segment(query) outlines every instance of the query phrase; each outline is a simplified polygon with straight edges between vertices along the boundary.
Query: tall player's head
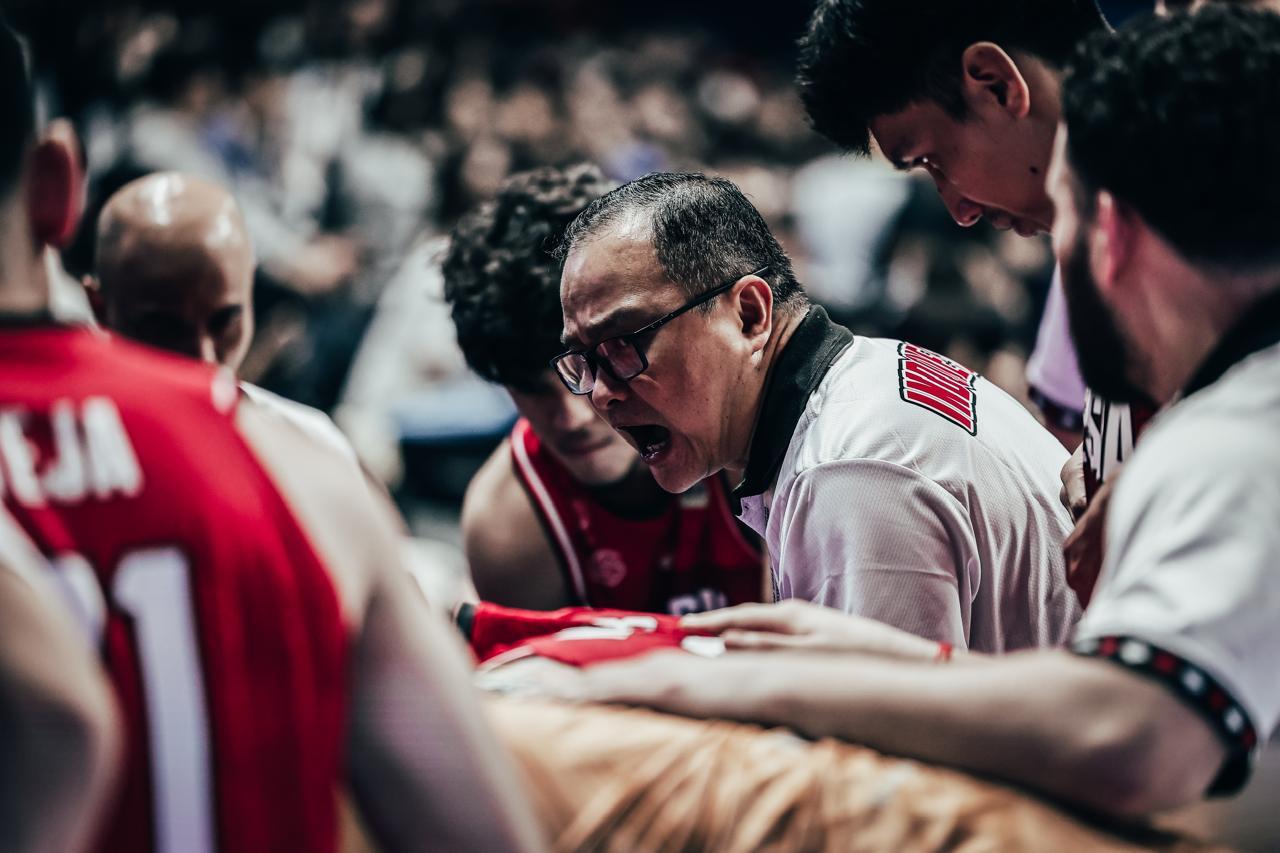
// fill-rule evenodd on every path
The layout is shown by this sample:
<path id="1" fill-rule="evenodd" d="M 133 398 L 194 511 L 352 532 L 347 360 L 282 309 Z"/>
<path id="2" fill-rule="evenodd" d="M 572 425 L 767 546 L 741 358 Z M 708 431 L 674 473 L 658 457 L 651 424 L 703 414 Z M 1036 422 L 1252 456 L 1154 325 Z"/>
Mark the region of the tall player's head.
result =
<path id="1" fill-rule="evenodd" d="M 458 221 L 443 263 L 446 299 L 450 302 L 458 341 L 468 363 L 480 376 L 506 387 L 518 409 L 552 452 L 581 483 L 598 486 L 618 482 L 641 464 L 633 449 L 597 416 L 587 400 L 569 394 L 550 369 L 549 361 L 560 349 L 561 312 L 559 298 L 560 262 L 551 254 L 571 220 L 609 187 L 599 170 L 586 164 L 564 169 L 543 168 L 509 177 L 495 197 Z"/>
<path id="2" fill-rule="evenodd" d="M 238 370 L 253 337 L 252 288 L 255 259 L 242 213 L 230 193 L 209 181 L 176 173 L 156 173 L 129 183 L 109 199 L 99 219 L 95 263 L 96 278 L 86 284 L 98 321 L 118 334 L 149 345 Z"/>
<path id="3" fill-rule="evenodd" d="M 1059 115 L 1058 86 L 1064 62 L 1079 39 L 1107 25 L 1093 0 L 819 0 L 800 46 L 799 88 L 813 127 L 845 150 L 867 155 L 874 141 L 897 168 L 927 170 L 956 223 L 969 227 L 985 217 L 997 228 L 1012 228 L 1025 235 L 1050 229 L 1053 209 L 1043 187 Z"/>
<path id="4" fill-rule="evenodd" d="M 755 208 L 731 182 L 696 174 L 653 174 L 619 187 L 591 204 L 569 227 L 562 247 L 565 263 L 560 292 L 567 352 L 557 362 L 563 380 L 590 399 L 595 408 L 641 452 L 658 483 L 669 492 L 681 492 L 720 470 L 744 464 L 771 352 L 770 339 L 785 321 L 793 321 L 807 305 L 788 258 Z"/>
<path id="5" fill-rule="evenodd" d="M 1084 42 L 1063 85 L 1063 124 L 1055 149 L 1048 185 L 1057 211 L 1053 241 L 1062 269 L 1072 329 L 1086 382 L 1108 399 L 1133 400 L 1142 392 L 1163 402 L 1177 388 L 1161 387 L 1161 373 L 1206 342 L 1191 339 L 1169 340 L 1172 324 L 1246 305 L 1280 282 L 1280 150 L 1280 15 L 1213 3 L 1197 13 L 1146 18 Z"/>
<path id="6" fill-rule="evenodd" d="M 0 210 L 0 297 L 7 312 L 40 312 L 48 307 L 48 287 L 41 256 L 45 246 L 58 248 L 70 243 L 83 210 L 83 170 L 79 146 L 69 123 L 56 120 L 37 138 L 32 88 L 22 42 L 0 17 Z"/>

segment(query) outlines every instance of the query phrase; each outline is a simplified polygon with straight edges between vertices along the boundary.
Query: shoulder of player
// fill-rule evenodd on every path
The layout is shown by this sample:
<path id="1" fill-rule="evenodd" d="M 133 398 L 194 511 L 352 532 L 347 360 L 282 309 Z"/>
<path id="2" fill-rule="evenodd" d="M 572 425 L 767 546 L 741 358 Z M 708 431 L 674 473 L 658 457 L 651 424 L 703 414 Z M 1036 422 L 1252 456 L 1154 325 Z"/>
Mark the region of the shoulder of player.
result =
<path id="1" fill-rule="evenodd" d="M 1259 420 L 1241 419 L 1231 411 L 1214 412 L 1202 406 L 1192 411 L 1188 402 L 1188 411 L 1171 411 L 1159 419 L 1143 435 L 1132 458 L 1126 465 L 1118 481 L 1115 503 L 1118 513 L 1122 507 L 1134 510 L 1157 503 L 1203 505 L 1205 497 L 1212 493 L 1262 497 L 1277 493 L 1273 486 L 1280 471 L 1280 442 L 1275 441 L 1276 430 L 1280 427 L 1280 418 Z"/>
<path id="2" fill-rule="evenodd" d="M 546 549 L 545 538 L 532 503 L 515 469 L 509 438 L 498 446 L 473 478 L 467 489 L 463 503 L 461 524 L 464 541 L 469 556 L 502 553 L 509 559 L 512 553 L 533 551 L 535 546 Z"/>
<path id="3" fill-rule="evenodd" d="M 968 370 L 928 351 L 897 340 L 857 336 L 846 352 L 838 358 L 810 397 L 806 415 L 811 419 L 820 421 L 825 429 L 864 431 L 867 423 L 917 424 L 926 428 L 935 426 L 934 419 L 919 417 L 931 413 L 917 406 L 910 404 L 909 377 L 904 371 L 908 361 L 923 363 L 926 368 L 934 371 L 936 361 L 946 364 L 937 368 L 937 375 L 951 381 L 951 376 L 943 376 L 943 371 L 955 371 L 954 379 L 963 382 L 971 378 L 975 382 L 981 378 Z M 913 352 L 923 353 L 913 357 Z"/>
<path id="4" fill-rule="evenodd" d="M 296 430 L 354 460 L 355 456 L 350 443 L 329 416 L 320 410 L 289 399 L 247 382 L 242 382 L 238 385 L 248 400 L 277 416 Z"/>
<path id="5" fill-rule="evenodd" d="M 528 494 L 517 476 L 508 443 L 504 441 L 473 480 L 464 500 L 462 523 L 463 547 L 474 584 L 481 597 L 505 605 L 538 609 L 549 609 L 570 603 L 560 561 Z"/>
<path id="6" fill-rule="evenodd" d="M 278 411 L 244 397 L 236 408 L 236 427 L 291 510 L 337 586 L 349 624 L 358 624 L 369 590 L 381 571 L 398 564 L 399 535 L 392 508 L 370 488 L 358 463 Z"/>
<path id="7" fill-rule="evenodd" d="M 978 437 L 985 420 L 1003 430 L 1003 423 L 1018 431 L 1025 427 L 1038 435 L 1042 430 L 1017 401 L 978 374 L 940 355 L 901 341 L 858 337 L 845 355 L 839 359 L 812 397 L 795 435 L 814 445 L 819 453 L 808 464 L 863 456 L 901 462 Z"/>
<path id="8" fill-rule="evenodd" d="M 96 329 L 83 329 L 79 340 L 86 358 L 100 359 L 110 365 L 110 369 L 95 377 L 95 386 L 108 388 L 110 396 L 125 396 L 132 400 L 131 410 L 145 410 L 151 402 L 164 414 L 171 415 L 175 404 L 181 401 L 193 402 L 200 407 L 211 406 L 223 413 L 229 412 L 234 402 L 234 379 L 229 371 L 192 359 L 142 345 Z"/>

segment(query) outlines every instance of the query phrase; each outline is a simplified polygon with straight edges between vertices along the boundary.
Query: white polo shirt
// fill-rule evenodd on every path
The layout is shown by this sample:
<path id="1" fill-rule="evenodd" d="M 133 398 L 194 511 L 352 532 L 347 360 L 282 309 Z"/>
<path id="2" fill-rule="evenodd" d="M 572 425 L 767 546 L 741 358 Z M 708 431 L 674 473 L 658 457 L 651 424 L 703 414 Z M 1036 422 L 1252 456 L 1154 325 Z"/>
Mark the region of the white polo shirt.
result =
<path id="1" fill-rule="evenodd" d="M 1251 315 L 1250 326 L 1233 333 L 1188 387 L 1187 394 L 1153 422 L 1117 484 L 1108 515 L 1108 551 L 1094 598 L 1076 633 L 1075 651 L 1104 657 L 1162 682 L 1203 714 L 1228 745 L 1231 756 L 1214 789 L 1233 791 L 1247 778 L 1249 756 L 1280 726 L 1280 298 Z"/>
<path id="2" fill-rule="evenodd" d="M 935 354 L 900 342 L 856 337 L 813 308 L 774 364 L 754 435 L 745 479 L 735 492 L 741 502 L 740 518 L 763 537 L 770 551 L 777 598 L 800 598 L 868 617 L 929 638 L 987 653 L 1065 643 L 1080 610 L 1066 583 L 1061 547 L 1072 523 L 1059 498 L 1059 472 L 1068 454 L 1017 401 L 975 374 Z"/>

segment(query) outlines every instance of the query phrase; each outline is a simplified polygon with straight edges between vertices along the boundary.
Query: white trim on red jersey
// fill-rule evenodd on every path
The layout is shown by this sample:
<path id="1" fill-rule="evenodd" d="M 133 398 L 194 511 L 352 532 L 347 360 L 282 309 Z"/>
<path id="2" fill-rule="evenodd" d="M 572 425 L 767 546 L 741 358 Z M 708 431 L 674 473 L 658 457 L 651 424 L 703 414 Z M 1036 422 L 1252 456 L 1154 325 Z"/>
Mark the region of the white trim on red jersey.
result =
<path id="1" fill-rule="evenodd" d="M 546 519 L 568 569 L 580 602 L 588 601 L 585 579 L 575 549 L 547 488 L 532 462 L 520 436 L 515 435 L 511 442 L 517 461 L 534 497 Z"/>

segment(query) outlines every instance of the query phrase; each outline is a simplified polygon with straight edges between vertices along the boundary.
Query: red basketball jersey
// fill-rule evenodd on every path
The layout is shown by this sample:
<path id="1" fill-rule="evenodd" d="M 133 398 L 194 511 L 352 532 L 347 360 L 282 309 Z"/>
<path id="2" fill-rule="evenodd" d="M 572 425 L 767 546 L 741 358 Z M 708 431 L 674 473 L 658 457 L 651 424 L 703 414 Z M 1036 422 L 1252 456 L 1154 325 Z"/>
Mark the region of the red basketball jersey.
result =
<path id="1" fill-rule="evenodd" d="M 458 622 L 482 668 L 492 668 L 526 657 L 537 656 L 580 667 L 636 656 L 659 650 L 682 650 L 714 657 L 724 651 L 723 643 L 717 638 L 681 628 L 677 617 L 656 614 L 589 608 L 565 608 L 551 612 L 523 610 L 482 602 L 478 604 L 464 604 L 458 615 Z"/>
<path id="2" fill-rule="evenodd" d="M 5 505 L 43 552 L 101 651 L 117 692 L 128 734 L 123 786 L 99 844 L 105 851 L 326 851 L 336 846 L 335 790 L 341 767 L 348 637 L 332 581 L 283 498 L 233 424 L 237 388 L 227 374 L 82 330 L 51 327 L 0 333 L 0 489 Z"/>
<path id="3" fill-rule="evenodd" d="M 659 516 L 642 519 L 625 518 L 605 509 L 542 443 L 528 422 L 521 418 L 512 431 L 511 444 L 515 468 L 566 571 L 568 582 L 581 604 L 596 607 L 679 615 L 761 600 L 763 587 L 763 557 L 747 538 L 729 508 L 727 491 L 720 477 L 712 477 L 682 495 L 673 497 Z"/>

